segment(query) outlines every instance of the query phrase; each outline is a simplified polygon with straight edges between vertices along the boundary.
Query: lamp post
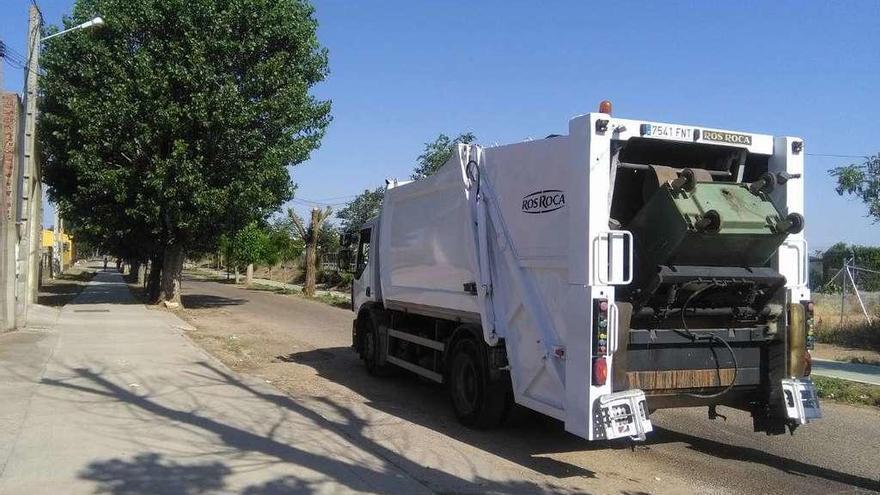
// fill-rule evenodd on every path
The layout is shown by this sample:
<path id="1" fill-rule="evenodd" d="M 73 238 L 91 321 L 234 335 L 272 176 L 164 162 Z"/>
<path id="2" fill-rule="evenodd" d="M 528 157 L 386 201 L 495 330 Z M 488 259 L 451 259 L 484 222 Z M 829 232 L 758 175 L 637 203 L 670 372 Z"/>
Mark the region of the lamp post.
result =
<path id="1" fill-rule="evenodd" d="M 52 38 L 74 31 L 82 29 L 86 29 L 94 27 L 99 27 L 105 24 L 104 23 L 103 19 L 99 16 L 88 21 L 68 29 L 60 31 L 51 35 L 41 38 L 40 42 L 44 42 Z"/>
<path id="2" fill-rule="evenodd" d="M 47 40 L 73 31 L 101 26 L 105 22 L 99 17 L 41 39 L 41 15 L 35 4 L 30 6 L 28 35 L 27 62 L 25 67 L 24 118 L 24 133 L 19 180 L 19 195 L 17 221 L 19 229 L 19 251 L 16 286 L 16 320 L 21 323 L 26 323 L 29 305 L 35 302 L 40 280 L 42 200 L 41 171 L 35 155 L 36 151 L 36 132 L 38 77 L 40 45 Z"/>

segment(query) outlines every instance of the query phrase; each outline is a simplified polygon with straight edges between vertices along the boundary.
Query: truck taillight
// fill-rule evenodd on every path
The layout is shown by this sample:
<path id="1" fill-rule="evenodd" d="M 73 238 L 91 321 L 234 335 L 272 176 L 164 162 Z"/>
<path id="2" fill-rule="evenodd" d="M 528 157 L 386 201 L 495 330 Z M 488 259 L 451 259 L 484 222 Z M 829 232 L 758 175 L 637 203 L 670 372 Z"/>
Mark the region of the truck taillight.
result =
<path id="1" fill-rule="evenodd" d="M 592 351 L 593 357 L 592 382 L 595 386 L 606 385 L 608 372 L 606 358 L 608 346 L 608 316 L 609 304 L 607 300 L 603 299 L 594 300 L 593 324 L 593 347 Z"/>
<path id="2" fill-rule="evenodd" d="M 592 382 L 594 386 L 600 386 L 605 385 L 607 378 L 608 373 L 607 364 L 605 357 L 598 357 L 593 359 L 592 376 Z"/>
<path id="3" fill-rule="evenodd" d="M 806 349 L 810 350 L 814 349 L 815 338 L 814 333 L 815 320 L 814 317 L 814 303 L 811 301 L 801 301 L 804 308 L 804 312 L 806 340 Z"/>

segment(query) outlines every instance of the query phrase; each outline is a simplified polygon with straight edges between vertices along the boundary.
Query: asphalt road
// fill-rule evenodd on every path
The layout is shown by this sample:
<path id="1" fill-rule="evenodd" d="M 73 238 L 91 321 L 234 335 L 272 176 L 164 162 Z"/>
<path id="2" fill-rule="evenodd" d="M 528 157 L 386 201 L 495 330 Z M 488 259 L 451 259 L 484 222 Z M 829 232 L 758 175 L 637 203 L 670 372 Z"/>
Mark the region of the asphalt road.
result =
<path id="1" fill-rule="evenodd" d="M 183 283 L 184 304 L 195 309 L 195 324 L 237 327 L 241 335 L 270 328 L 276 347 L 299 350 L 278 359 L 307 367 L 314 372 L 303 376 L 295 365 L 281 370 L 292 377 L 284 390 L 293 396 L 321 395 L 326 387 L 336 396 L 343 396 L 396 419 L 394 427 L 384 431 L 383 441 L 414 452 L 436 449 L 440 452 L 448 443 L 454 452 L 469 452 L 466 456 L 519 473 L 525 478 L 542 480 L 546 485 L 611 493 L 745 493 L 750 494 L 817 493 L 880 493 L 880 410 L 823 402 L 823 419 L 798 429 L 795 434 L 769 437 L 752 431 L 749 414 L 726 408 L 718 408 L 728 419 L 708 420 L 705 408 L 657 411 L 651 416 L 656 430 L 645 443 L 632 448 L 626 443 L 588 443 L 565 432 L 560 422 L 524 410 L 516 411 L 510 423 L 497 430 L 475 432 L 457 425 L 443 389 L 406 375 L 382 379 L 368 376 L 354 353 L 349 349 L 352 312 L 296 297 L 244 289 L 221 283 L 190 278 Z M 459 487 L 449 487 L 414 468 L 412 473 L 437 491 L 454 492 L 467 491 Z M 437 469 L 456 470 L 449 456 L 436 455 Z M 617 483 L 640 486 L 636 491 L 615 488 Z"/>
<path id="2" fill-rule="evenodd" d="M 880 366 L 865 364 L 851 363 L 813 359 L 813 374 L 849 380 L 874 385 L 880 385 Z"/>

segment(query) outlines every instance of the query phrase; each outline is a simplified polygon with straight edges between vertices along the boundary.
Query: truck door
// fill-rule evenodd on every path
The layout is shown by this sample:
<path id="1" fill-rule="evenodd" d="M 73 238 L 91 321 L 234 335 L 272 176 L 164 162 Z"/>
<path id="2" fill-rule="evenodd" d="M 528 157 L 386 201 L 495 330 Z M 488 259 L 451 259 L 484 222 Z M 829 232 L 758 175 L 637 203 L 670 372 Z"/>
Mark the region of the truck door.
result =
<path id="1" fill-rule="evenodd" d="M 375 278 L 373 266 L 376 263 L 371 263 L 371 245 L 372 227 L 366 227 L 360 231 L 355 261 L 355 267 L 354 280 L 352 284 L 352 294 L 354 311 L 357 311 L 366 302 L 376 300 L 376 295 Z"/>

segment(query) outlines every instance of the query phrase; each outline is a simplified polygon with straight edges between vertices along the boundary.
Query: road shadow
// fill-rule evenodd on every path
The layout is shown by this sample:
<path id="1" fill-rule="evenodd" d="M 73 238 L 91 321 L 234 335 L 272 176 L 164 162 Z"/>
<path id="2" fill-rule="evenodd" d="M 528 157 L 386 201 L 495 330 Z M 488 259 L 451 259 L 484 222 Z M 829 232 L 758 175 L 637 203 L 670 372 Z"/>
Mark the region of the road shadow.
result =
<path id="1" fill-rule="evenodd" d="M 146 453 L 136 455 L 130 459 L 113 459 L 92 462 L 78 473 L 80 478 L 96 482 L 99 486 L 98 493 L 109 493 L 114 495 L 169 494 L 192 495 L 217 492 L 225 487 L 224 478 L 233 472 L 224 463 L 218 462 L 183 464 L 167 459 L 156 453 Z"/>
<path id="2" fill-rule="evenodd" d="M 231 298 L 220 296 L 201 294 L 185 294 L 181 296 L 181 302 L 183 306 L 188 309 L 201 309 L 214 308 L 244 304 L 247 300 L 239 298 Z"/>
<path id="3" fill-rule="evenodd" d="M 303 351 L 277 357 L 279 361 L 307 365 L 315 369 L 321 377 L 343 385 L 366 398 L 369 406 L 434 430 L 455 439 L 474 446 L 546 475 L 557 477 L 582 476 L 595 476 L 592 471 L 543 456 L 552 453 L 610 449 L 629 450 L 634 444 L 626 442 L 587 442 L 564 431 L 563 422 L 517 406 L 511 419 L 503 426 L 490 432 L 473 431 L 460 426 L 454 418 L 444 388 L 401 371 L 391 377 L 378 378 L 368 375 L 349 347 Z M 751 448 L 725 444 L 711 440 L 681 433 L 655 426 L 655 434 L 649 437 L 647 445 L 682 442 L 692 449 L 716 458 L 743 460 L 772 467 L 790 474 L 816 477 L 860 488 L 880 491 L 880 481 L 870 479 L 794 460 Z M 428 410 L 426 414 L 412 407 L 399 407 L 403 396 L 408 404 L 419 404 L 421 408 Z M 498 441 L 497 435 L 506 435 L 503 442 Z M 327 359 L 328 354 L 334 355 L 335 359 Z"/>
<path id="4" fill-rule="evenodd" d="M 94 272 L 85 271 L 75 274 L 62 274 L 56 278 L 44 281 L 40 286 L 37 298 L 37 304 L 53 307 L 60 307 L 66 305 L 76 298 L 87 285 L 94 275 Z"/>
<path id="5" fill-rule="evenodd" d="M 198 362 L 203 371 L 197 375 L 207 381 L 200 388 L 215 388 L 222 385 L 233 386 L 278 408 L 280 417 L 286 418 L 285 413 L 293 413 L 311 422 L 318 431 L 328 430 L 384 462 L 377 468 L 307 451 L 295 443 L 280 442 L 275 436 L 276 428 L 260 433 L 216 419 L 203 412 L 207 409 L 193 388 L 189 389 L 192 406 L 187 410 L 170 407 L 153 398 L 151 390 L 140 390 L 136 393 L 108 379 L 100 372 L 85 368 L 74 368 L 69 370 L 74 378 L 62 380 L 45 378 L 40 383 L 76 392 L 85 399 L 90 396 L 120 401 L 133 408 L 132 415 L 148 425 L 161 420 L 165 426 L 176 427 L 188 432 L 200 432 L 210 444 L 205 446 L 206 454 L 226 453 L 234 458 L 239 458 L 246 453 L 256 453 L 275 459 L 272 463 L 288 463 L 322 474 L 319 484 L 291 476 L 277 478 L 243 489 L 242 493 L 253 495 L 326 492 L 327 487 L 323 483 L 330 480 L 354 491 L 375 491 L 375 483 L 382 486 L 381 480 L 400 468 L 411 476 L 419 476 L 419 481 L 434 491 L 451 493 L 446 489 L 451 486 L 455 493 L 530 493 L 564 494 L 572 491 L 521 480 L 500 481 L 481 478 L 466 479 L 415 462 L 368 437 L 363 429 L 368 425 L 352 411 L 329 400 L 323 399 L 323 404 L 334 409 L 333 420 L 285 395 L 259 390 L 226 371 L 206 362 Z M 81 478 L 98 482 L 101 486 L 99 493 L 130 495 L 165 493 L 199 494 L 216 492 L 225 486 L 224 478 L 229 476 L 232 469 L 218 462 L 184 465 L 150 453 L 128 458 L 117 458 L 92 462 L 78 473 Z M 471 465 L 465 472 L 475 472 Z"/>
<path id="6" fill-rule="evenodd" d="M 796 476 L 811 476 L 836 482 L 859 488 L 880 492 L 880 480 L 867 478 L 838 471 L 795 460 L 752 448 L 727 444 L 659 427 L 656 427 L 654 433 L 647 441 L 647 445 L 677 442 L 683 443 L 690 449 L 721 459 L 744 461 L 765 465 Z"/>
<path id="7" fill-rule="evenodd" d="M 518 406 L 514 407 L 508 420 L 500 427 L 490 430 L 473 430 L 460 425 L 452 410 L 445 387 L 405 372 L 399 372 L 389 377 L 378 378 L 368 374 L 354 352 L 349 347 L 336 347 L 311 350 L 276 356 L 276 361 L 311 366 L 321 377 L 343 386 L 364 397 L 368 406 L 388 414 L 425 427 L 539 473 L 555 478 L 596 477 L 596 473 L 592 470 L 548 456 L 546 454 L 611 449 L 629 449 L 627 442 L 588 442 L 564 431 L 563 422 Z"/>

